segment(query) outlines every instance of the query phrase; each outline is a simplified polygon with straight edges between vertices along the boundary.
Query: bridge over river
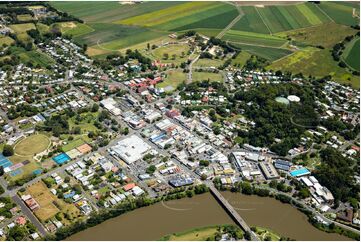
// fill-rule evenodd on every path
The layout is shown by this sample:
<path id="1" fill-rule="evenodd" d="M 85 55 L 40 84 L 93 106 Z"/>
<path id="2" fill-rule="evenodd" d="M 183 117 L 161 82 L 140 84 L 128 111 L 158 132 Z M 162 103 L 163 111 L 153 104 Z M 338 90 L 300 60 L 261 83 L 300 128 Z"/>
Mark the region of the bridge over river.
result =
<path id="1" fill-rule="evenodd" d="M 211 182 L 207 181 L 205 183 L 209 189 L 210 189 L 211 193 L 222 206 L 237 224 L 245 231 L 249 232 L 251 235 L 251 240 L 254 241 L 258 241 L 259 239 L 242 218 L 239 214 L 234 208 L 223 196 L 214 186 Z"/>

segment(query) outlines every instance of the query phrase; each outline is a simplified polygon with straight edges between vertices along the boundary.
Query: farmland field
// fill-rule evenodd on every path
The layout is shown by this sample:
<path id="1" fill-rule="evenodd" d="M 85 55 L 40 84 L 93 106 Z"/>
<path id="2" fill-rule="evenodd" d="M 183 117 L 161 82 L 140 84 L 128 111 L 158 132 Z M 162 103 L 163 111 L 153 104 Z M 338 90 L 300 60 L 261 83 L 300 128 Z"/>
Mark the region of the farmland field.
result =
<path id="1" fill-rule="evenodd" d="M 338 2 L 322 2 L 317 6 L 321 9 L 332 19 L 338 24 L 349 25 L 349 26 L 359 24 L 359 20 L 356 18 L 352 17 L 352 12 L 353 6 L 351 5 L 346 5 L 344 2 L 343 4 Z M 358 10 L 359 8 L 359 4 L 357 8 Z"/>
<path id="2" fill-rule="evenodd" d="M 15 154 L 26 156 L 29 155 L 33 155 L 37 153 L 39 153 L 45 150 L 49 146 L 50 142 L 49 138 L 45 135 L 41 134 L 35 134 L 37 135 L 32 135 L 27 137 L 16 144 L 14 148 Z"/>
<path id="3" fill-rule="evenodd" d="M 273 63 L 266 68 L 276 71 L 276 70 L 289 71 L 293 73 L 301 73 L 306 76 L 311 75 L 317 77 L 323 77 L 329 75 L 333 77 L 337 81 L 344 84 L 349 84 L 358 89 L 360 85 L 359 78 L 354 76 L 347 72 L 347 70 L 338 66 L 338 63 L 334 61 L 328 49 L 321 50 L 316 48 L 308 47 L 291 55 L 284 58 Z M 319 63 L 323 63 L 320 67 Z"/>
<path id="4" fill-rule="evenodd" d="M 185 16 L 181 16 L 171 21 L 155 26 L 154 27 L 158 29 L 176 31 L 188 30 L 190 29 L 205 28 L 222 29 L 226 27 L 238 14 L 237 10 L 233 5 L 221 4 L 216 6 L 218 7 L 206 8 L 199 12 L 194 13 L 190 15 Z"/>
<path id="5" fill-rule="evenodd" d="M 278 33 L 275 35 L 285 38 L 289 37 L 293 40 L 297 42 L 302 42 L 311 45 L 315 46 L 320 45 L 324 46 L 326 48 L 331 48 L 337 43 L 343 40 L 347 35 L 353 35 L 358 31 L 349 27 L 332 22 L 328 23 L 303 29 L 293 30 L 285 32 Z M 323 30 L 327 29 L 327 31 Z"/>
<path id="6" fill-rule="evenodd" d="M 248 52 L 254 55 L 257 55 L 270 61 L 274 61 L 292 53 L 293 52 L 287 49 L 276 48 L 255 46 L 251 45 L 239 44 L 238 43 L 236 44 L 232 43 L 232 46 Z"/>
<path id="7" fill-rule="evenodd" d="M 262 45 L 275 47 L 279 47 L 283 45 L 286 41 L 286 40 L 275 36 L 264 34 L 240 31 L 232 30 L 228 30 L 222 39 L 232 42 L 236 42 L 247 43 L 257 45 Z"/>
<path id="8" fill-rule="evenodd" d="M 110 23 L 116 21 L 151 12 L 166 8 L 177 5 L 182 4 L 182 2 L 164 1 L 166 2 L 146 2 L 139 4 L 127 5 L 125 4 L 123 5 L 116 1 L 99 2 L 97 1 L 91 2 L 87 1 L 81 2 L 82 1 L 74 2 L 58 2 L 52 1 L 51 4 L 56 8 L 62 11 L 70 13 L 70 14 L 82 19 L 88 23 Z"/>
<path id="9" fill-rule="evenodd" d="M 179 5 L 160 10 L 137 16 L 116 22 L 117 23 L 125 25 L 130 25 L 149 26 L 147 27 L 163 24 L 169 22 L 178 18 L 184 17 L 199 13 L 206 10 L 219 7 L 223 5 L 222 3 L 210 2 L 186 2 L 188 3 L 183 3 Z"/>
<path id="10" fill-rule="evenodd" d="M 360 69 L 360 40 L 359 38 L 355 38 L 349 43 L 348 43 L 342 56 L 345 61 L 349 66 L 355 70 L 359 71 Z"/>
<path id="11" fill-rule="evenodd" d="M 252 32 L 261 33 L 265 33 L 265 34 L 269 33 L 269 31 L 254 6 L 242 6 L 241 9 L 244 14 L 244 15 L 231 29 L 238 30 Z"/>
<path id="12" fill-rule="evenodd" d="M 280 32 L 288 30 L 300 28 L 307 27 L 320 24 L 331 21 L 324 13 L 312 4 L 308 3 L 301 4 L 282 6 L 268 6 L 261 8 L 257 8 L 258 11 L 266 25 L 268 26 L 272 33 Z"/>

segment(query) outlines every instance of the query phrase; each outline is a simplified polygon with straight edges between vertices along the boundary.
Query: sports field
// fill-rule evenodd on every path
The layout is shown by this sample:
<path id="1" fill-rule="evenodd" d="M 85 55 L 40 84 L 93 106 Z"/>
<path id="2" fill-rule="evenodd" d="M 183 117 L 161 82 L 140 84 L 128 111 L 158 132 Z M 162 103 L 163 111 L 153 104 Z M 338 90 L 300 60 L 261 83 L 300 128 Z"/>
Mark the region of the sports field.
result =
<path id="1" fill-rule="evenodd" d="M 223 82 L 224 78 L 223 77 L 220 73 L 203 72 L 193 71 L 192 74 L 192 80 L 195 81 L 200 81 L 209 80 L 211 82 Z"/>
<path id="2" fill-rule="evenodd" d="M 163 82 L 157 84 L 157 87 L 163 88 L 167 91 L 170 91 L 175 90 L 178 85 L 187 80 L 186 72 L 185 74 L 181 69 L 177 69 L 175 70 L 170 70 L 166 72 L 166 76 Z"/>
<path id="3" fill-rule="evenodd" d="M 73 22 L 60 22 L 62 23 L 57 23 L 52 26 L 58 27 L 61 30 L 62 34 L 72 35 L 74 37 L 81 35 L 83 35 L 94 31 L 95 30 L 86 24 Z"/>
<path id="4" fill-rule="evenodd" d="M 349 43 L 348 43 L 344 51 L 342 56 L 346 63 L 353 69 L 359 71 L 360 69 L 360 38 L 358 37 L 359 38 L 355 38 Z"/>
<path id="5" fill-rule="evenodd" d="M 157 48 L 151 52 L 152 57 L 157 60 L 159 60 L 163 63 L 172 63 L 179 64 L 182 62 L 186 61 L 188 57 L 188 53 L 190 48 L 188 45 L 184 44 L 179 44 L 177 45 L 169 45 Z M 168 54 L 169 57 L 165 59 L 163 54 Z"/>
<path id="6" fill-rule="evenodd" d="M 50 144 L 50 140 L 49 139 L 46 135 L 42 134 L 36 134 L 27 137 L 16 144 L 14 148 L 15 154 L 22 156 L 24 156 L 33 155 L 41 152 L 47 149 Z"/>

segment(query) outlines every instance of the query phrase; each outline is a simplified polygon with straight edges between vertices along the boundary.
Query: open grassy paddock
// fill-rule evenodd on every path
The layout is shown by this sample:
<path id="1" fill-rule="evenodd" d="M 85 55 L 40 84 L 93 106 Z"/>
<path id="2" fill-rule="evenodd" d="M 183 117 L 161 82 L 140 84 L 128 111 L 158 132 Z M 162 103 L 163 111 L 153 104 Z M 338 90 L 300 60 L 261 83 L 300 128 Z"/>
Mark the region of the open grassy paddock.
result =
<path id="1" fill-rule="evenodd" d="M 329 22 L 324 24 L 310 27 L 301 29 L 293 30 L 285 32 L 275 34 L 280 37 L 287 38 L 289 37 L 296 42 L 300 42 L 315 46 L 320 45 L 326 48 L 331 48 L 337 43 L 343 40 L 347 35 L 353 35 L 358 31 L 347 26 L 341 25 L 333 22 Z"/>
<path id="2" fill-rule="evenodd" d="M 160 83 L 156 86 L 162 88 L 163 88 L 167 91 L 170 91 L 175 90 L 178 85 L 187 80 L 186 72 L 185 74 L 181 69 L 178 69 L 174 70 L 169 70 L 166 72 L 166 76 L 163 82 Z"/>
<path id="3" fill-rule="evenodd" d="M 254 46 L 250 44 L 238 44 L 232 43 L 231 46 L 241 50 L 249 52 L 250 54 L 257 55 L 270 61 L 274 61 L 286 56 L 292 54 L 292 51 L 282 48 L 270 47 Z"/>
<path id="4" fill-rule="evenodd" d="M 317 48 L 308 47 L 304 49 L 296 52 L 280 60 L 276 61 L 266 68 L 276 71 L 276 70 L 289 71 L 296 74 L 301 73 L 306 76 L 311 75 L 317 77 L 322 77 L 330 75 L 337 81 L 344 84 L 349 84 L 355 88 L 359 88 L 360 82 L 358 77 L 354 76 L 345 69 L 338 66 L 338 63 L 334 61 L 328 49 L 321 50 Z"/>
<path id="5" fill-rule="evenodd" d="M 32 23 L 26 23 L 22 24 L 17 24 L 9 25 L 10 28 L 16 33 L 26 33 L 26 31 L 33 29 L 35 29 L 36 28 L 34 24 Z"/>
<path id="6" fill-rule="evenodd" d="M 1 36 L 0 39 L 0 46 L 3 46 L 3 44 L 10 45 L 15 41 L 11 38 L 7 36 Z"/>
<path id="7" fill-rule="evenodd" d="M 41 152 L 47 149 L 50 144 L 50 140 L 49 139 L 46 135 L 42 134 L 36 134 L 27 137 L 17 143 L 14 148 L 15 154 L 22 156 L 24 156 L 33 155 Z"/>
<path id="8" fill-rule="evenodd" d="M 222 60 L 223 59 L 206 59 L 208 58 L 201 59 L 201 58 L 197 60 L 198 61 L 194 63 L 194 67 L 214 67 L 216 68 L 220 66 L 224 63 L 226 59 Z"/>
<path id="9" fill-rule="evenodd" d="M 174 63 L 179 64 L 182 62 L 186 61 L 188 57 L 188 53 L 190 49 L 190 47 L 186 44 L 178 44 L 176 45 L 168 45 L 157 48 L 152 51 L 151 54 L 154 59 L 159 60 L 163 63 Z M 164 54 L 168 54 L 169 55 L 168 59 L 164 59 Z M 171 57 L 175 54 L 175 58 Z"/>
<path id="10" fill-rule="evenodd" d="M 239 66 L 240 68 L 244 66 L 245 65 L 247 60 L 251 57 L 251 54 L 245 51 L 241 51 L 234 60 L 233 58 L 231 64 L 233 66 Z"/>
<path id="11" fill-rule="evenodd" d="M 221 73 L 214 73 L 202 71 L 203 72 L 193 71 L 192 74 L 192 80 L 195 81 L 200 81 L 209 80 L 211 82 L 223 82 L 223 78 L 224 79 Z"/>
<path id="12" fill-rule="evenodd" d="M 74 36 L 74 37 L 86 34 L 94 31 L 95 30 L 86 24 L 74 22 L 60 22 L 62 23 L 57 23 L 53 25 L 60 28 L 59 29 L 61 30 L 62 34 L 65 34 Z"/>
<path id="13" fill-rule="evenodd" d="M 206 239 L 214 236 L 214 235 L 217 231 L 217 226 L 210 226 L 208 227 L 198 228 L 183 232 L 179 233 L 175 233 L 170 235 L 165 236 L 159 240 L 176 241 L 203 241 L 208 240 Z"/>
<path id="14" fill-rule="evenodd" d="M 21 15 L 17 15 L 16 18 L 20 21 L 29 21 L 33 20 L 33 17 L 29 14 L 19 14 Z"/>
<path id="15" fill-rule="evenodd" d="M 53 217 L 59 212 L 67 213 L 70 218 L 76 218 L 81 212 L 72 204 L 68 204 L 53 195 L 42 181 L 40 181 L 26 188 L 26 192 L 32 196 L 39 204 L 40 208 L 34 212 L 34 213 L 42 223 L 49 219 Z"/>

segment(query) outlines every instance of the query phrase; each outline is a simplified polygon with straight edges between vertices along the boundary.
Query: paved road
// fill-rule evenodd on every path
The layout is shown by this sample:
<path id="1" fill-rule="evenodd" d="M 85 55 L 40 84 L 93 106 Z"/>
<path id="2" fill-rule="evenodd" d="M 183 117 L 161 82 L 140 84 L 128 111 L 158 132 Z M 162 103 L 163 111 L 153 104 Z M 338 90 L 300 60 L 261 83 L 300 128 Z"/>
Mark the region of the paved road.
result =
<path id="1" fill-rule="evenodd" d="M 43 226 L 39 221 L 33 214 L 31 210 L 25 205 L 18 195 L 16 195 L 12 197 L 13 201 L 20 207 L 24 215 L 28 217 L 28 218 L 36 227 L 41 235 L 41 236 L 45 237 L 47 234 L 48 233 Z"/>

